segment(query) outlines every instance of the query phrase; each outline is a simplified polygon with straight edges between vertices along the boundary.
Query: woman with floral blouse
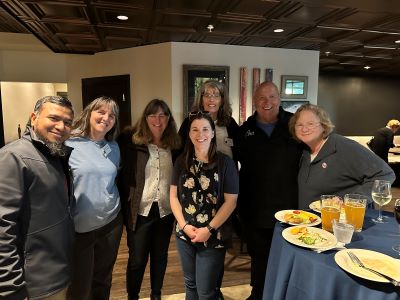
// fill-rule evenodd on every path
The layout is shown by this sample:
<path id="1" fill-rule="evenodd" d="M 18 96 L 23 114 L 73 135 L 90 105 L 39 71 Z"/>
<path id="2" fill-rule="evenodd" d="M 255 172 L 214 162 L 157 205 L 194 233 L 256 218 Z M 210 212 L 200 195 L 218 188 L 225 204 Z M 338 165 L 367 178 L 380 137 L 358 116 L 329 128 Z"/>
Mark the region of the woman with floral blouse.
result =
<path id="1" fill-rule="evenodd" d="M 230 245 L 232 228 L 230 221 L 230 216 L 235 209 L 238 191 L 238 172 L 232 159 L 216 150 L 215 126 L 210 114 L 203 112 L 190 113 L 188 139 L 184 152 L 175 163 L 170 192 L 171 209 L 177 221 L 176 227 L 177 247 L 181 260 L 184 275 L 186 290 L 186 300 L 215 300 L 218 277 L 223 267 L 226 248 Z"/>

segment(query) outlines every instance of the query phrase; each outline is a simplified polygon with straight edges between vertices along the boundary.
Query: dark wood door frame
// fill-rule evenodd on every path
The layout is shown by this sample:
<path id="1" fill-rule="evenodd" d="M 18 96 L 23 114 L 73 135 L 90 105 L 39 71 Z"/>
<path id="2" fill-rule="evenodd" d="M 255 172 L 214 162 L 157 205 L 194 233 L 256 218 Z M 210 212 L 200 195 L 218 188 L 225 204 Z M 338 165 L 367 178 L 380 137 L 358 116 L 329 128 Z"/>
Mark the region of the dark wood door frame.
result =
<path id="1" fill-rule="evenodd" d="M 103 96 L 107 96 L 112 98 L 118 103 L 120 111 L 119 121 L 120 123 L 120 130 L 127 126 L 131 125 L 131 104 L 130 81 L 130 75 L 117 75 L 115 76 L 98 77 L 88 78 L 82 78 L 82 103 L 84 107 L 92 101 L 98 97 Z"/>

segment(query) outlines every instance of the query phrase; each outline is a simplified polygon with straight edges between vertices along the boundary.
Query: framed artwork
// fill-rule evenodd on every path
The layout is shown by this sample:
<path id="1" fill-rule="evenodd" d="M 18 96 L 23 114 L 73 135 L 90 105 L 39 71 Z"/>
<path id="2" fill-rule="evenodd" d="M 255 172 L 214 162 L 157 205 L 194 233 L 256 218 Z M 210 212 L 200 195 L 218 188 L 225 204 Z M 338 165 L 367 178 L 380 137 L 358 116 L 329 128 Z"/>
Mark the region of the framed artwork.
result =
<path id="1" fill-rule="evenodd" d="M 256 89 L 260 84 L 260 68 L 253 68 L 253 74 L 252 91 L 252 113 L 254 113 L 255 109 L 254 97 L 254 93 Z"/>
<path id="2" fill-rule="evenodd" d="M 294 113 L 296 112 L 298 108 L 304 104 L 309 103 L 309 101 L 295 101 L 297 100 L 287 101 L 281 100 L 281 105 L 283 109 L 289 112 Z"/>
<path id="3" fill-rule="evenodd" d="M 265 71 L 265 81 L 270 82 L 274 81 L 273 80 L 273 69 L 271 68 L 266 68 Z"/>
<path id="4" fill-rule="evenodd" d="M 221 66 L 199 65 L 183 65 L 183 109 L 184 117 L 186 117 L 191 110 L 195 97 L 196 93 L 200 87 L 205 81 L 210 80 L 216 80 L 224 84 L 226 92 L 229 93 L 229 66 Z"/>
<path id="5" fill-rule="evenodd" d="M 281 80 L 281 98 L 286 99 L 306 99 L 307 97 L 308 83 L 308 76 L 298 76 L 286 75 L 282 75 Z"/>
<path id="6" fill-rule="evenodd" d="M 247 95 L 247 89 L 248 71 L 246 67 L 241 67 L 240 70 L 240 77 L 239 98 L 239 125 L 242 125 L 246 120 L 246 115 Z"/>

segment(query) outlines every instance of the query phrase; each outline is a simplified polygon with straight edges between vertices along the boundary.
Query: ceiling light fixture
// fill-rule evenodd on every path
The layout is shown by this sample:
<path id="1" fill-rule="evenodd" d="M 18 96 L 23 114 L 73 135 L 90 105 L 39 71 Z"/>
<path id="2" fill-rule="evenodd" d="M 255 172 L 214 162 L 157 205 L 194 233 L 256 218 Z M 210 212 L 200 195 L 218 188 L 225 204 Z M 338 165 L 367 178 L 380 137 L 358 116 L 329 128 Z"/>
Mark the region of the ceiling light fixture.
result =
<path id="1" fill-rule="evenodd" d="M 383 34 L 392 35 L 400 35 L 400 33 L 396 32 L 381 31 L 373 30 L 369 30 L 363 29 L 360 31 L 364 32 L 373 33 Z"/>
<path id="2" fill-rule="evenodd" d="M 396 40 L 395 43 L 400 43 L 400 40 Z"/>
<path id="3" fill-rule="evenodd" d="M 359 31 L 358 29 L 352 28 L 338 27 L 332 26 L 328 26 L 318 25 L 317 28 L 326 29 L 342 30 L 351 31 Z"/>
<path id="4" fill-rule="evenodd" d="M 396 48 L 394 47 L 377 46 L 372 46 L 364 45 L 364 48 L 371 49 L 379 49 L 392 50 L 396 50 Z"/>
<path id="5" fill-rule="evenodd" d="M 328 56 L 332 53 L 330 51 L 326 51 L 325 54 L 327 56 Z"/>
<path id="6" fill-rule="evenodd" d="M 211 24 L 210 23 L 207 27 L 207 30 L 208 28 L 209 32 L 213 32 L 212 31 L 214 28 L 215 27 Z"/>
<path id="7" fill-rule="evenodd" d="M 128 16 L 124 15 L 119 15 L 118 14 L 117 19 L 125 21 L 126 20 L 128 20 Z"/>
<path id="8" fill-rule="evenodd" d="M 276 33 L 280 33 L 284 31 L 284 29 L 279 28 L 277 29 L 272 30 Z"/>
<path id="9" fill-rule="evenodd" d="M 371 67 L 367 65 L 368 66 L 364 66 L 364 69 L 368 70 L 368 69 L 372 68 Z"/>

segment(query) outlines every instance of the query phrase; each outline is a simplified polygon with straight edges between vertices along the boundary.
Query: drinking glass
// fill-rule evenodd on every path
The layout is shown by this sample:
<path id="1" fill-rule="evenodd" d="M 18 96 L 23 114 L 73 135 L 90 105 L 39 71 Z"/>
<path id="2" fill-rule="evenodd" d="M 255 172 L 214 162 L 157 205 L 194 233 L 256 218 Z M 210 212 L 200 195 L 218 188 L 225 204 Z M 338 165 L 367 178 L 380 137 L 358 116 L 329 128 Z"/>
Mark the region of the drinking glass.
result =
<path id="1" fill-rule="evenodd" d="M 352 224 L 341 221 L 334 219 L 332 221 L 333 232 L 338 242 L 345 244 L 347 244 L 351 242 L 352 238 L 355 228 Z"/>
<path id="2" fill-rule="evenodd" d="M 400 199 L 396 199 L 394 206 L 394 215 L 396 220 L 399 225 L 399 234 L 400 232 Z M 400 244 L 399 244 L 392 246 L 393 250 L 394 250 L 400 254 Z"/>
<path id="3" fill-rule="evenodd" d="M 383 180 L 375 180 L 372 189 L 372 197 L 374 202 L 378 205 L 378 209 L 379 213 L 377 218 L 371 220 L 375 222 L 376 223 L 386 223 L 387 221 L 382 218 L 382 206 L 383 206 L 387 204 L 391 201 L 392 194 L 391 196 L 391 184 L 389 181 Z"/>
<path id="4" fill-rule="evenodd" d="M 367 201 L 367 196 L 359 194 L 346 194 L 344 197 L 344 202 L 345 218 L 348 223 L 353 225 L 356 232 L 360 232 L 362 229 L 366 209 Z"/>
<path id="5" fill-rule="evenodd" d="M 322 229 L 332 232 L 333 232 L 332 224 L 332 220 L 334 219 L 339 220 L 341 210 L 342 202 L 341 198 L 335 195 L 321 195 L 321 211 Z"/>

